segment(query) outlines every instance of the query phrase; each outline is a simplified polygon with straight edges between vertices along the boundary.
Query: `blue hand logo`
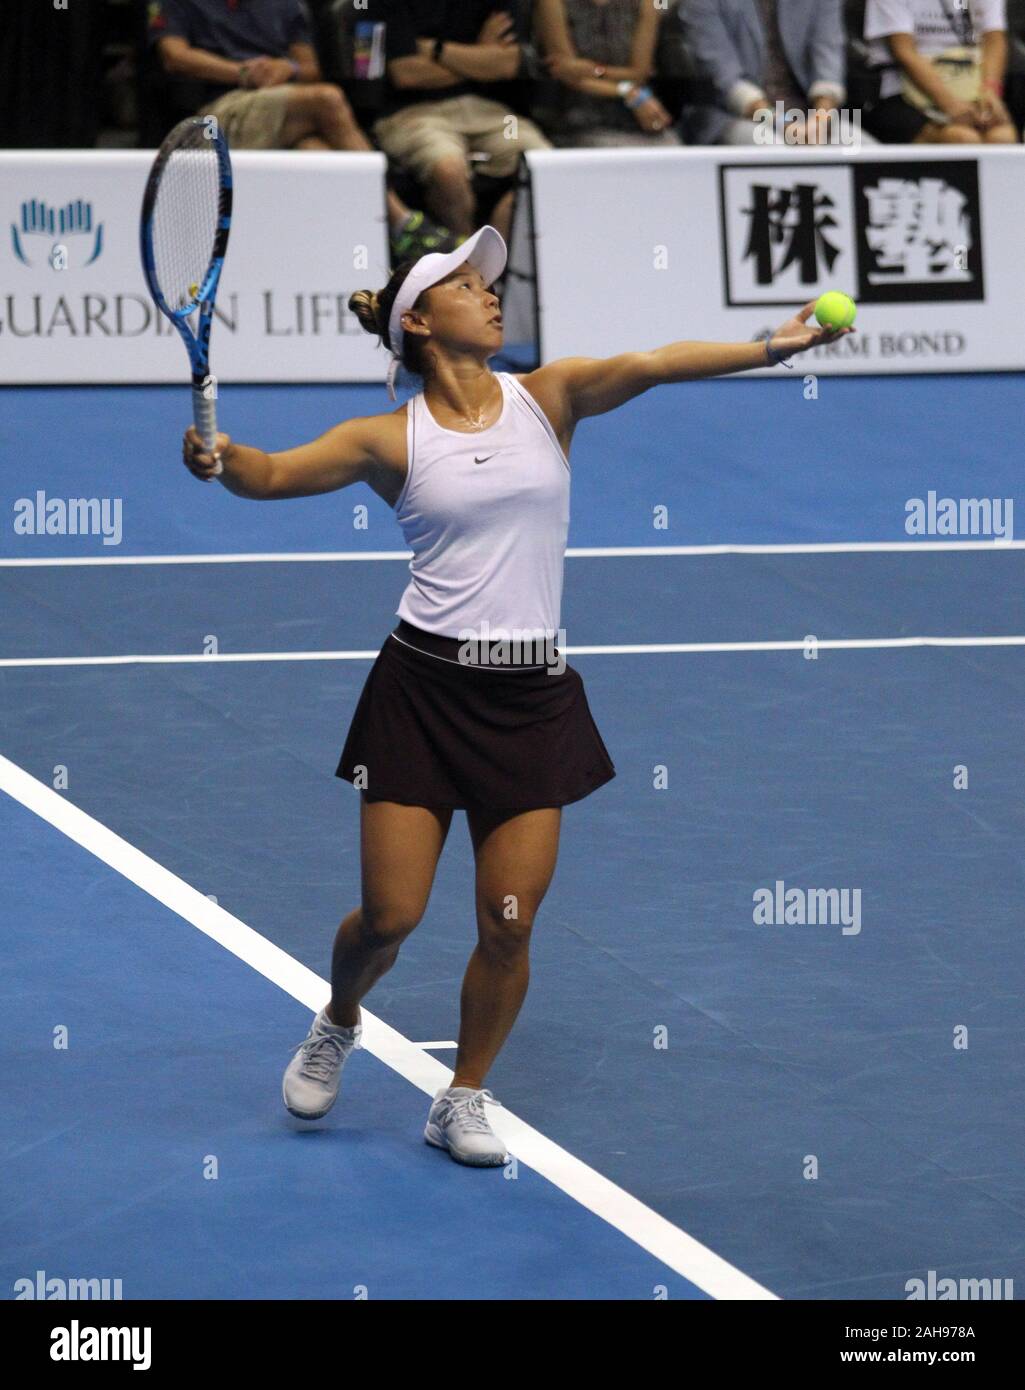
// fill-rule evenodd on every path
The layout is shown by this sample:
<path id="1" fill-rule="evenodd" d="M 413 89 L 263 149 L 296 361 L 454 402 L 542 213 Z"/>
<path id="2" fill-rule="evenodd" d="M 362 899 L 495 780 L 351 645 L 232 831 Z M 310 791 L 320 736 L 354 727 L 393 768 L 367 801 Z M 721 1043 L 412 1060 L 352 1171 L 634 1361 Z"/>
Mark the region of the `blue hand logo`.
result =
<path id="1" fill-rule="evenodd" d="M 90 266 L 101 254 L 103 242 L 103 223 L 94 224 L 92 204 L 79 199 L 69 201 L 63 207 L 54 208 L 37 198 L 21 203 L 20 223 L 11 223 L 11 234 L 14 253 L 18 260 L 31 267 L 46 259 L 54 268 L 67 268 L 73 259 L 78 267 Z M 49 244 L 45 252 L 40 253 L 37 238 L 45 238 Z M 69 244 L 79 253 L 72 257 Z"/>

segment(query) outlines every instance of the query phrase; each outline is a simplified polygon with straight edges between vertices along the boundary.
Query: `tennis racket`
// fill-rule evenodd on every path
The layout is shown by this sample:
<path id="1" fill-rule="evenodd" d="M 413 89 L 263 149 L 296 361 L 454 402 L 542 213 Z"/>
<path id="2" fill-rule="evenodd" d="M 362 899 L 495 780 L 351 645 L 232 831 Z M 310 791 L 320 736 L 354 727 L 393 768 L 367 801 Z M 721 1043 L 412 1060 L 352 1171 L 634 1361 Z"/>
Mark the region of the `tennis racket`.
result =
<path id="1" fill-rule="evenodd" d="M 149 175 L 142 203 L 140 228 L 141 256 L 146 280 L 154 302 L 176 327 L 187 347 L 191 369 L 194 424 L 208 452 L 216 446 L 216 383 L 209 370 L 209 342 L 216 294 L 228 240 L 232 205 L 232 172 L 228 146 L 219 122 L 212 116 L 192 116 L 177 124 L 162 142 Z M 223 468 L 219 462 L 214 471 L 219 474 Z M 197 313 L 195 327 L 189 321 Z"/>

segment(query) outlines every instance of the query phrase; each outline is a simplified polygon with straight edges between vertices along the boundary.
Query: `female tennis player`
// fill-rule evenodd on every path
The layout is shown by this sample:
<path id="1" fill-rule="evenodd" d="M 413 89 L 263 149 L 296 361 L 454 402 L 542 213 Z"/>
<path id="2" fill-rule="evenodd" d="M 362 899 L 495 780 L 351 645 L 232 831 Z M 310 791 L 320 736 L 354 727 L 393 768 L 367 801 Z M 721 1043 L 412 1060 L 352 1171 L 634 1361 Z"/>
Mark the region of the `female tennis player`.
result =
<path id="1" fill-rule="evenodd" d="M 604 359 L 565 357 L 523 375 L 492 371 L 487 363 L 503 344 L 499 297 L 490 288 L 506 266 L 506 246 L 496 229 L 485 225 L 451 253 L 430 253 L 398 267 L 382 291 L 354 293 L 348 307 L 390 349 L 389 392 L 399 363 L 422 380 L 423 390 L 394 412 L 347 420 L 306 445 L 272 454 L 219 435 L 211 453 L 191 427 L 185 435 L 184 460 L 195 477 L 210 481 L 220 459 L 220 483 L 243 498 L 276 499 L 323 493 L 364 481 L 393 508 L 413 557 L 395 628 L 384 642 L 359 699 L 336 773 L 361 791 L 362 903 L 341 922 L 333 948 L 330 997 L 285 1071 L 282 1096 L 290 1113 L 305 1119 L 321 1118 L 336 1100 L 343 1064 L 361 1040 L 360 1001 L 391 966 L 424 913 L 454 810 L 465 809 L 474 852 L 477 941 L 463 981 L 458 1049 L 451 1085 L 437 1092 L 429 1111 L 424 1138 L 464 1164 L 501 1165 L 508 1157 L 485 1116 L 485 1076 L 513 1026 L 528 987 L 528 936 L 555 869 L 562 809 L 614 778 L 615 770 L 589 709 L 581 678 L 557 650 L 574 430 L 581 418 L 606 413 L 656 385 L 736 372 L 779 362 L 849 332 L 809 328 L 810 303 L 766 341 L 726 344 L 685 341 Z"/>

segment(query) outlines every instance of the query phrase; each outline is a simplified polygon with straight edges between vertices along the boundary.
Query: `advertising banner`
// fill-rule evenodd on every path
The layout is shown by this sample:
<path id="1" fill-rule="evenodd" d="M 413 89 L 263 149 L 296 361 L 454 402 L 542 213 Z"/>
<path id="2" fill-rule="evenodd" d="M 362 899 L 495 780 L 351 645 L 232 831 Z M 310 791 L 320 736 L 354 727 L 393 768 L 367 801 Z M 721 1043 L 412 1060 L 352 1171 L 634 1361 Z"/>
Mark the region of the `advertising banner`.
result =
<path id="1" fill-rule="evenodd" d="M 542 361 L 570 355 L 607 356 L 681 340 L 748 341 L 764 335 L 827 289 L 845 290 L 858 301 L 857 332 L 800 358 L 804 370 L 829 374 L 1010 370 L 1025 368 L 1025 290 L 1021 230 L 1025 223 L 1025 149 L 932 147 L 919 157 L 910 146 L 808 149 L 780 145 L 742 149 L 539 151 L 528 154 L 536 217 Z"/>
<path id="2" fill-rule="evenodd" d="M 175 329 L 152 303 L 143 277 L 139 248 L 139 214 L 153 151 L 0 151 L 0 380 L 7 384 L 42 383 L 187 382 L 188 357 Z M 234 206 L 227 256 L 217 298 L 211 342 L 211 371 L 221 381 L 381 381 L 388 358 L 345 306 L 354 289 L 382 287 L 389 275 L 384 156 L 377 153 L 243 152 L 233 154 Z"/>

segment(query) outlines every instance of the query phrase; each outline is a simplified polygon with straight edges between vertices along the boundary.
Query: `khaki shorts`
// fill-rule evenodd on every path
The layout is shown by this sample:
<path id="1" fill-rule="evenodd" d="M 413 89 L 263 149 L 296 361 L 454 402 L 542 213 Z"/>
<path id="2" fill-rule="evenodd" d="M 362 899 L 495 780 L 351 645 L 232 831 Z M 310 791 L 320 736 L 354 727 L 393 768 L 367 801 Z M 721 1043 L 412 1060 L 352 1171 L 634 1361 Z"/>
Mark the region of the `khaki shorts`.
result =
<path id="1" fill-rule="evenodd" d="M 234 149 L 279 149 L 291 88 L 285 84 L 253 91 L 240 89 L 232 90 L 204 108 L 198 114 L 215 116 L 226 135 L 230 147 Z"/>
<path id="2" fill-rule="evenodd" d="M 470 152 L 487 154 L 491 158 L 481 162 L 481 172 L 499 179 L 515 173 L 521 152 L 532 149 L 551 149 L 552 145 L 532 122 L 497 102 L 472 93 L 441 100 L 415 103 L 374 124 L 374 134 L 383 151 L 423 183 L 429 181 L 432 169 L 442 158 L 455 157 L 465 160 Z"/>

